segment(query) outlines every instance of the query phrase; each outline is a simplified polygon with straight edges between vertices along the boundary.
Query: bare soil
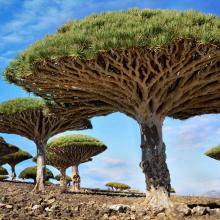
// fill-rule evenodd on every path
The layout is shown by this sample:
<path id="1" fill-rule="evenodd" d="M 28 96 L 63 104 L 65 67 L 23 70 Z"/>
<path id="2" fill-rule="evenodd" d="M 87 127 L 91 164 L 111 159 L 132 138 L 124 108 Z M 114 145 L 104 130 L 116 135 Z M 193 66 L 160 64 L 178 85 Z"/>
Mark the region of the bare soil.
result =
<path id="1" fill-rule="evenodd" d="M 162 213 L 152 216 L 152 214 L 146 210 L 142 204 L 144 202 L 144 198 L 122 196 L 95 195 L 68 193 L 60 193 L 59 187 L 55 185 L 46 186 L 46 192 L 39 194 L 35 194 L 30 191 L 33 189 L 33 184 L 10 182 L 4 181 L 0 183 L 0 220 L 17 219 L 26 220 L 39 219 L 43 220 L 46 219 L 58 219 L 91 220 L 108 219 L 112 220 L 125 219 L 135 219 L 139 220 L 150 219 L 176 219 L 174 220 L 183 219 L 207 219 L 216 220 L 220 219 L 220 199 L 204 197 L 172 196 L 171 199 L 176 203 L 182 203 L 187 205 L 190 212 L 183 214 L 174 213 L 173 216 Z"/>

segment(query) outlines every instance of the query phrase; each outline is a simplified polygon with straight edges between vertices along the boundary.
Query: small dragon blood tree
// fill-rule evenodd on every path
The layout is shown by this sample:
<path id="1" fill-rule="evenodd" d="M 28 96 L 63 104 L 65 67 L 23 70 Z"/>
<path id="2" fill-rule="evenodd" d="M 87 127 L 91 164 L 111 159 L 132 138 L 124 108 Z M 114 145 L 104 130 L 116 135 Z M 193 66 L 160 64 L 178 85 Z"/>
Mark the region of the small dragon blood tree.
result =
<path id="1" fill-rule="evenodd" d="M 99 154 L 107 149 L 107 147 L 100 141 L 92 137 L 84 135 L 66 135 L 54 139 L 48 143 L 47 148 L 48 151 L 56 155 L 58 155 L 63 159 L 64 163 L 69 164 L 66 167 L 72 166 L 73 173 L 72 178 L 73 188 L 71 190 L 76 191 L 80 190 L 80 179 L 78 167 L 81 163 L 89 161 L 90 158 L 94 156 Z M 65 173 L 61 173 L 62 176 Z"/>
<path id="2" fill-rule="evenodd" d="M 20 172 L 19 177 L 21 179 L 30 179 L 34 180 L 35 185 L 36 184 L 37 170 L 37 166 L 31 166 L 33 167 L 28 167 L 24 169 L 24 170 Z M 53 174 L 47 167 L 45 170 L 44 181 L 48 181 L 50 178 L 54 178 Z"/>
<path id="3" fill-rule="evenodd" d="M 11 154 L 6 155 L 1 158 L 1 160 L 0 164 L 6 164 L 6 163 L 10 165 L 11 169 L 11 176 L 12 180 L 15 180 L 16 177 L 15 166 L 19 163 L 25 160 L 27 160 L 33 157 L 32 156 L 32 155 L 27 152 L 20 149 L 18 149 L 20 150 L 16 152 Z"/>
<path id="4" fill-rule="evenodd" d="M 2 164 L 2 157 L 9 154 L 17 152 L 19 149 L 19 148 L 13 145 L 9 144 L 5 141 L 3 137 L 0 137 L 0 164 Z"/>
<path id="5" fill-rule="evenodd" d="M 130 186 L 126 184 L 117 182 L 110 182 L 106 183 L 106 186 L 112 189 L 112 190 L 116 189 L 114 190 L 125 190 L 130 189 Z"/>
<path id="6" fill-rule="evenodd" d="M 196 115 L 220 112 L 220 17 L 209 14 L 208 15 L 193 11 L 145 10 L 133 9 L 121 12 L 110 12 L 89 16 L 82 20 L 68 22 L 55 33 L 36 43 L 16 57 L 9 65 L 5 71 L 5 76 L 8 81 L 21 86 L 27 90 L 54 102 L 62 108 L 71 109 L 80 108 L 88 118 L 115 112 L 121 112 L 135 119 L 140 126 L 142 158 L 140 165 L 144 172 L 147 186 L 147 194 L 146 203 L 154 212 L 174 206 L 169 198 L 170 185 L 170 176 L 166 161 L 165 145 L 163 141 L 162 130 L 163 120 L 168 116 L 177 119 L 186 119 Z"/>
<path id="7" fill-rule="evenodd" d="M 34 191 L 44 191 L 44 182 L 45 156 L 45 149 L 48 139 L 54 135 L 67 130 L 74 130 L 91 128 L 91 123 L 87 119 L 83 119 L 79 112 L 76 118 L 74 111 L 68 112 L 63 112 L 62 116 L 57 113 L 53 113 L 48 109 L 44 100 L 39 98 L 18 98 L 8 101 L 4 102 L 0 104 L 0 132 L 4 133 L 15 134 L 23 136 L 35 142 L 37 149 L 37 165 L 38 169 L 37 174 L 36 185 Z"/>
<path id="8" fill-rule="evenodd" d="M 70 182 L 71 184 L 72 178 L 70 176 L 66 175 L 66 184 L 69 185 L 70 185 Z M 61 174 L 56 175 L 54 178 L 54 179 L 58 180 L 56 181 L 61 181 L 62 177 L 61 178 Z"/>
<path id="9" fill-rule="evenodd" d="M 205 155 L 210 157 L 216 160 L 220 160 L 220 145 L 217 146 L 212 148 L 208 150 L 205 154 Z"/>
<path id="10" fill-rule="evenodd" d="M 0 166 L 0 180 L 4 180 L 8 178 L 8 172 L 5 168 Z"/>

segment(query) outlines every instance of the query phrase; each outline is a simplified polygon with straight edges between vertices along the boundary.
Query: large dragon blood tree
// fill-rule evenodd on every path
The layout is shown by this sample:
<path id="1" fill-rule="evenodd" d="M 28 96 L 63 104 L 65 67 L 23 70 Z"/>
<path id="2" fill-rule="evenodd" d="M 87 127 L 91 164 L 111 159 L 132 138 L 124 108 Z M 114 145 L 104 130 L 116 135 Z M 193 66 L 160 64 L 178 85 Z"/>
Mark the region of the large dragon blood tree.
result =
<path id="1" fill-rule="evenodd" d="M 9 144 L 5 141 L 3 137 L 0 137 L 0 162 L 2 165 L 2 157 L 6 155 L 14 153 L 20 150 L 19 149 L 19 148 L 13 145 Z"/>
<path id="2" fill-rule="evenodd" d="M 62 113 L 62 116 L 56 112 L 57 113 L 53 113 L 48 109 L 44 100 L 39 98 L 18 98 L 11 100 L 7 101 L 0 104 L 0 132 L 4 133 L 15 134 L 23 136 L 31 140 L 36 143 L 37 149 L 37 177 L 35 186 L 34 191 L 40 191 L 44 190 L 44 181 L 45 159 L 45 149 L 48 139 L 54 135 L 69 130 L 77 130 L 91 128 L 91 123 L 87 119 L 83 119 L 81 114 L 74 115 L 74 111 Z"/>
<path id="3" fill-rule="evenodd" d="M 162 125 L 166 116 L 172 117 L 176 119 L 186 119 L 196 115 L 220 112 L 220 17 L 210 14 L 206 15 L 195 11 L 145 10 L 133 9 L 128 11 L 118 12 L 110 12 L 89 16 L 82 20 L 68 22 L 54 34 L 47 37 L 28 48 L 12 61 L 5 71 L 5 76 L 7 80 L 35 93 L 48 100 L 52 100 L 59 106 L 70 110 L 80 105 L 88 117 L 96 116 L 117 111 L 122 112 L 136 120 L 140 124 L 142 157 L 140 165 L 146 177 L 147 189 L 147 197 L 146 202 L 155 208 L 160 207 L 169 208 L 172 204 L 169 199 L 170 177 L 166 162 L 165 146 L 162 136 Z"/>
<path id="4" fill-rule="evenodd" d="M 1 158 L 0 165 L 7 164 L 9 164 L 11 168 L 11 176 L 12 180 L 15 180 L 16 178 L 15 166 L 21 162 L 25 160 L 27 160 L 33 157 L 32 156 L 32 155 L 27 152 L 20 149 L 18 149 L 20 150 L 14 153 L 10 154 L 8 154 L 6 155 Z"/>
<path id="5" fill-rule="evenodd" d="M 73 186 L 71 190 L 76 191 L 80 190 L 80 179 L 79 172 L 78 168 L 79 164 L 89 161 L 90 161 L 90 158 L 101 153 L 107 149 L 107 147 L 100 141 L 99 140 L 89 136 L 83 135 L 66 135 L 54 139 L 48 143 L 47 147 L 47 151 L 51 153 L 51 157 L 53 155 L 59 155 L 59 156 L 63 161 L 61 165 L 60 166 L 63 164 L 66 168 L 71 166 L 73 171 L 72 176 L 72 180 Z M 61 173 L 62 177 L 62 179 L 66 184 L 65 177 L 65 169 L 63 169 Z"/>

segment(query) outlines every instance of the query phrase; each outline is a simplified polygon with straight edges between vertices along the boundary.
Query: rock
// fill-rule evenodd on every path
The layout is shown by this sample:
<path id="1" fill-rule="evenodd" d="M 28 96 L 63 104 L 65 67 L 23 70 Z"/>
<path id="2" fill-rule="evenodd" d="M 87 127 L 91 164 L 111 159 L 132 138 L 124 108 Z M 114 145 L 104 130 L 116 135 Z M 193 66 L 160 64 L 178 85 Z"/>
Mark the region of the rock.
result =
<path id="1" fill-rule="evenodd" d="M 160 220 L 167 220 L 168 219 L 165 214 L 166 213 L 161 213 L 157 214 L 157 219 Z"/>
<path id="2" fill-rule="evenodd" d="M 9 209 L 13 209 L 13 206 L 11 205 L 7 205 L 9 204 L 5 205 L 5 208 Z"/>
<path id="3" fill-rule="evenodd" d="M 197 206 L 192 209 L 192 214 L 193 214 L 197 216 L 201 216 L 206 214 L 207 212 L 206 207 Z"/>
<path id="4" fill-rule="evenodd" d="M 54 198 L 53 198 L 46 200 L 46 201 L 48 205 L 52 204 L 57 200 Z"/>
<path id="5" fill-rule="evenodd" d="M 134 214 L 133 213 L 130 217 L 131 220 L 135 220 L 136 218 Z"/>
<path id="6" fill-rule="evenodd" d="M 130 208 L 132 212 L 136 212 L 136 207 L 134 205 L 130 207 Z"/>
<path id="7" fill-rule="evenodd" d="M 124 213 L 125 212 L 129 209 L 130 209 L 130 206 L 121 204 L 115 204 L 117 205 L 113 205 L 109 206 L 109 210 L 115 211 L 120 213 Z"/>
<path id="8" fill-rule="evenodd" d="M 174 212 L 177 212 L 179 215 L 184 216 L 189 216 L 191 214 L 191 210 L 186 204 L 180 203 L 176 203 L 174 206 Z"/>
<path id="9" fill-rule="evenodd" d="M 38 210 L 42 209 L 41 205 L 34 205 L 32 208 L 32 210 Z"/>
<path id="10" fill-rule="evenodd" d="M 108 214 L 104 214 L 102 218 L 104 220 L 105 220 L 109 219 Z"/>

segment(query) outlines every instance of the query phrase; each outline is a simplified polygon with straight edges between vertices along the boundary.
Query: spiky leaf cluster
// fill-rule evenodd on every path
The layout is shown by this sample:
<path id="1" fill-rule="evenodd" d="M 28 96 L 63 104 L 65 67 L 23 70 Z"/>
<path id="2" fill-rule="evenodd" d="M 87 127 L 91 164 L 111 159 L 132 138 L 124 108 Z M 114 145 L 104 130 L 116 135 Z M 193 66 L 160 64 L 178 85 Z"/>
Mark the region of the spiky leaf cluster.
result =
<path id="1" fill-rule="evenodd" d="M 8 172 L 6 168 L 0 166 L 0 175 L 8 175 Z"/>
<path id="2" fill-rule="evenodd" d="M 69 183 L 73 180 L 72 179 L 70 176 L 66 175 L 66 179 L 67 183 Z M 57 179 L 55 180 L 60 181 L 61 175 L 59 174 L 55 176 L 54 179 Z"/>
<path id="3" fill-rule="evenodd" d="M 130 186 L 126 184 L 117 182 L 109 182 L 105 184 L 107 185 L 105 186 L 110 187 L 114 187 L 112 188 L 123 190 L 130 189 Z"/>
<path id="4" fill-rule="evenodd" d="M 31 166 L 33 167 L 28 167 L 26 168 L 22 171 L 21 172 L 19 175 L 19 178 L 24 179 L 31 179 L 35 180 L 36 178 L 37 170 L 37 166 Z M 47 167 L 46 169 L 45 176 L 45 180 L 49 180 L 50 178 L 54 178 L 53 174 Z"/>
<path id="5" fill-rule="evenodd" d="M 219 43 L 220 35 L 220 18 L 211 14 L 206 15 L 196 11 L 186 11 L 180 12 L 172 10 L 167 10 L 131 9 L 127 11 L 115 12 L 106 12 L 99 15 L 93 15 L 88 17 L 83 20 L 77 20 L 69 22 L 59 29 L 55 34 L 47 36 L 42 40 L 37 42 L 18 56 L 9 65 L 5 73 L 6 77 L 10 78 L 11 74 L 18 77 L 30 74 L 32 64 L 37 61 L 47 59 L 53 59 L 68 56 L 74 56 L 89 59 L 94 58 L 98 51 L 108 50 L 112 48 L 121 48 L 125 49 L 133 47 L 140 47 L 144 46 L 148 47 L 155 48 L 167 45 L 172 41 L 178 38 L 192 38 L 204 43 L 216 42 Z"/>
<path id="6" fill-rule="evenodd" d="M 27 152 L 20 149 L 18 149 L 20 150 L 16 152 L 11 154 L 6 155 L 1 158 L 0 164 L 4 164 L 8 163 L 10 165 L 15 165 L 25 160 L 32 158 L 32 155 Z"/>
<path id="7" fill-rule="evenodd" d="M 220 145 L 217 146 L 210 149 L 205 153 L 206 155 L 207 156 L 208 156 L 214 159 L 219 160 L 220 160 Z"/>

